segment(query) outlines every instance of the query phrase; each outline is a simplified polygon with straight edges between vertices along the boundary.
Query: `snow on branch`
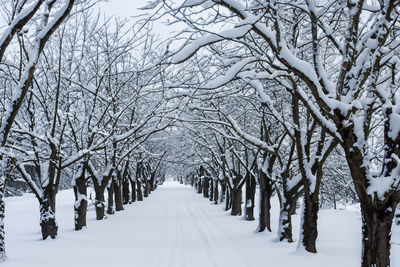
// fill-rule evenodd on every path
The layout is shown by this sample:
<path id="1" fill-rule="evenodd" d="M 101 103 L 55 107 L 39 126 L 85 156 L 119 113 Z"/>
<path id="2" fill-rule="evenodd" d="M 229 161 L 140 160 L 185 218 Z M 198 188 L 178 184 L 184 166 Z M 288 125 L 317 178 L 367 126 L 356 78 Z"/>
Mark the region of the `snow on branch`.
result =
<path id="1" fill-rule="evenodd" d="M 252 62 L 258 61 L 257 60 L 257 58 L 253 57 L 249 57 L 251 58 L 246 58 L 241 60 L 237 62 L 231 67 L 228 70 L 225 74 L 226 75 L 222 75 L 207 83 L 205 87 L 208 89 L 215 89 L 224 85 L 228 83 L 233 80 L 244 67 Z"/>
<path id="2" fill-rule="evenodd" d="M 226 118 L 229 123 L 231 127 L 235 132 L 240 137 L 251 144 L 267 152 L 272 154 L 276 154 L 275 147 L 271 146 L 264 142 L 243 131 L 240 127 L 232 117 L 228 115 Z"/>
<path id="3" fill-rule="evenodd" d="M 239 38 L 245 36 L 249 32 L 252 27 L 251 25 L 244 25 L 235 28 L 223 31 L 217 34 L 209 34 L 201 38 L 197 39 L 190 43 L 183 45 L 179 51 L 172 57 L 171 63 L 176 64 L 181 63 L 188 59 L 192 56 L 202 47 L 218 42 L 222 41 L 226 39 L 234 39 Z"/>

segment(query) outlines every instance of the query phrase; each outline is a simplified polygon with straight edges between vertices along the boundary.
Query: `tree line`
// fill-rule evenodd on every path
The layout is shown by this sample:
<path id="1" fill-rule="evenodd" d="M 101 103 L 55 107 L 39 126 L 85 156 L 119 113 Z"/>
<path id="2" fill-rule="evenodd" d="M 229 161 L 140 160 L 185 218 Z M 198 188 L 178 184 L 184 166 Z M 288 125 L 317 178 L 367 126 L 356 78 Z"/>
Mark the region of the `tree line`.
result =
<path id="1" fill-rule="evenodd" d="M 97 1 L 43 1 L 18 1 L 10 0 L 1 4 L 4 17 L 8 20 L 0 35 L 0 57 L 1 111 L 2 121 L 0 129 L 2 144 L 0 156 L 1 167 L 0 190 L 0 259 L 5 260 L 4 225 L 5 208 L 4 196 L 8 180 L 21 177 L 38 200 L 41 230 L 43 239 L 56 237 L 58 232 L 56 217 L 56 197 L 60 187 L 72 188 L 75 195 L 74 212 L 75 230 L 79 230 L 86 226 L 86 217 L 88 205 L 88 187 L 94 188 L 94 204 L 97 220 L 102 220 L 109 214 L 122 210 L 124 205 L 143 200 L 165 179 L 166 172 L 163 160 L 166 152 L 164 144 L 165 138 L 159 133 L 172 125 L 177 114 L 174 105 L 185 104 L 178 101 L 167 101 L 163 89 L 165 67 L 158 65 L 165 53 L 158 39 L 152 34 L 150 25 L 140 21 L 136 22 L 105 16 L 94 8 Z"/>
<path id="2" fill-rule="evenodd" d="M 56 196 L 61 185 L 72 184 L 75 196 L 75 230 L 86 226 L 87 187 L 93 187 L 96 218 L 100 220 L 129 203 L 147 196 L 170 173 L 195 186 L 197 191 L 216 203 L 223 202 L 232 215 L 244 215 L 247 220 L 254 220 L 256 188 L 260 193 L 258 232 L 271 231 L 271 197 L 276 194 L 280 202 L 279 240 L 293 243 L 292 220 L 299 199 L 303 200 L 300 244 L 308 252 L 317 253 L 318 213 L 321 207 L 359 202 L 362 216 L 362 266 L 390 266 L 391 229 L 400 199 L 400 175 L 399 32 L 399 1 L 280 1 L 190 0 L 179 4 L 174 1 L 154 1 L 146 7 L 151 16 L 134 22 L 100 15 L 93 8 L 98 1 L 55 0 L 5 0 L 1 7 L 7 23 L 0 34 L 1 137 L 0 214 L 0 254 L 5 259 L 4 228 L 4 198 L 7 182 L 15 176 L 22 177 L 36 197 L 40 207 L 40 222 L 43 238 L 56 237 L 58 229 L 55 216 Z M 171 26 L 184 29 L 166 41 L 160 41 L 152 30 L 152 22 L 167 17 Z"/>
<path id="3" fill-rule="evenodd" d="M 184 30 L 177 34 L 180 48 L 169 53 L 169 64 L 185 68 L 168 86 L 177 89 L 177 94 L 193 97 L 191 112 L 181 120 L 187 123 L 202 123 L 208 130 L 197 131 L 196 142 L 209 153 L 199 153 L 211 177 L 224 181 L 234 216 L 238 213 L 236 198 L 240 198 L 240 190 L 248 180 L 251 193 L 254 176 L 258 176 L 261 195 L 260 230 L 268 226 L 271 191 L 276 190 L 281 203 L 279 235 L 281 240 L 292 240 L 290 217 L 294 210 L 294 204 L 301 194 L 303 205 L 300 242 L 306 251 L 315 253 L 318 233 L 317 222 L 322 190 L 326 199 L 335 186 L 343 186 L 344 182 L 324 177 L 338 171 L 351 181 L 352 192 L 360 204 L 362 219 L 362 266 L 390 266 L 391 228 L 400 199 L 400 121 L 399 64 L 400 2 L 395 0 L 358 1 L 274 1 L 199 0 L 180 3 L 172 1 L 154 1 L 146 7 L 157 14 L 154 19 L 168 17 L 171 24 L 184 25 Z M 207 185 L 196 187 L 206 189 L 209 183 L 203 171 L 197 170 L 197 177 Z M 258 102 L 245 101 L 253 95 L 258 96 Z M 252 198 L 246 197 L 246 206 L 252 206 Z"/>

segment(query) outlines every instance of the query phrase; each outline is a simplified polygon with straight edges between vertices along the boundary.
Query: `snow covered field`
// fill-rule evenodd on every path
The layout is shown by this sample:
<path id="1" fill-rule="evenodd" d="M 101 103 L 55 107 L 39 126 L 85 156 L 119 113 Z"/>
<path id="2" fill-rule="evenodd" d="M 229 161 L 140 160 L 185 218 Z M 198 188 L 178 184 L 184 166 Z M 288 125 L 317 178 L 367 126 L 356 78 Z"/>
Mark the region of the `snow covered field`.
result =
<path id="1" fill-rule="evenodd" d="M 196 193 L 191 187 L 172 182 L 166 182 L 144 201 L 125 206 L 125 211 L 116 214 L 103 221 L 96 221 L 94 211 L 88 213 L 88 228 L 78 232 L 73 230 L 73 194 L 70 190 L 60 192 L 57 201 L 57 216 L 59 227 L 58 239 L 42 241 L 38 221 L 39 217 L 37 200 L 31 195 L 6 199 L 6 246 L 9 259 L 3 265 L 9 267 L 38 266 L 69 266 L 114 266 L 195 267 L 249 267 L 282 266 L 349 267 L 360 266 L 361 236 L 359 211 L 353 207 L 349 207 L 345 210 L 321 210 L 319 218 L 319 238 L 317 244 L 319 251 L 316 255 L 297 251 L 297 243 L 289 243 L 276 242 L 277 214 L 277 202 L 273 202 L 273 233 L 256 233 L 257 222 L 244 222 L 241 217 L 235 218 L 224 212 L 221 205 L 216 206 Z M 396 243 L 392 247 L 392 266 L 400 267 L 400 226 L 394 226 L 392 241 Z M 294 215 L 295 236 L 298 236 L 299 217 Z"/>

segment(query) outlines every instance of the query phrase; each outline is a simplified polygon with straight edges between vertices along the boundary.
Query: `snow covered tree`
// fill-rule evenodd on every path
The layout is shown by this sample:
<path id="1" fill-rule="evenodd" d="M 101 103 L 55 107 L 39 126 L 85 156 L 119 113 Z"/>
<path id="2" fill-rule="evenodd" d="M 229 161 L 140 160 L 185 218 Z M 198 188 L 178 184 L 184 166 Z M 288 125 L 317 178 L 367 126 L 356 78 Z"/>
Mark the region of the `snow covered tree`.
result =
<path id="1" fill-rule="evenodd" d="M 62 3 L 56 0 L 50 1 L 37 0 L 29 4 L 26 1 L 5 3 L 10 6 L 9 25 L 4 28 L 0 38 L 0 63 L 4 63 L 10 60 L 11 65 L 15 64 L 8 55 L 7 50 L 17 34 L 25 35 L 25 38 L 31 42 L 24 50 L 25 55 L 23 60 L 21 55 L 20 63 L 24 62 L 17 77 L 16 82 L 12 87 L 10 92 L 11 98 L 5 106 L 3 113 L 3 117 L 0 129 L 1 146 L 5 148 L 12 127 L 33 79 L 33 75 L 40 56 L 47 42 L 51 36 L 71 12 L 75 2 L 74 0 L 69 0 Z M 1 259 L 5 259 L 4 238 L 4 228 L 3 224 L 4 212 L 4 205 L 3 200 L 6 183 L 6 177 L 3 173 L 0 177 L 0 252 Z M 7 160 L 7 156 L 2 153 L 0 161 Z M 32 27 L 30 31 L 29 27 Z"/>
<path id="2" fill-rule="evenodd" d="M 397 88 L 399 78 L 396 74 L 398 69 L 398 14 L 399 2 L 394 0 L 370 2 L 361 0 L 357 1 L 328 1 L 316 4 L 313 0 L 298 1 L 294 4 L 290 1 L 268 1 L 264 4 L 254 0 L 247 8 L 239 1 L 225 0 L 217 1 L 186 1 L 181 5 L 164 4 L 165 9 L 179 20 L 188 22 L 197 35 L 195 39 L 190 39 L 172 57 L 172 63 L 179 63 L 184 61 L 203 47 L 227 40 L 253 47 L 263 55 L 263 57 L 247 58 L 232 66 L 225 77 L 226 81 L 235 78 L 245 66 L 255 61 L 263 61 L 269 65 L 268 71 L 272 78 L 280 74 L 295 78 L 297 85 L 294 89 L 300 101 L 307 109 L 326 135 L 330 135 L 343 149 L 360 203 L 363 220 L 363 235 L 362 266 L 388 266 L 390 262 L 390 233 L 395 210 L 399 202 L 400 136 L 399 94 Z M 381 159 L 379 164 L 371 164 L 373 149 L 370 140 L 378 137 L 383 149 L 377 156 Z M 217 24 L 227 20 L 235 27 L 214 34 L 207 26 L 211 24 Z M 240 41 L 246 36 L 256 36 L 254 45 Z M 206 13 L 209 20 L 195 21 L 197 15 Z M 316 252 L 313 246 L 308 247 L 307 237 L 303 245 L 309 252 Z M 293 41 L 296 37 L 301 44 L 293 47 Z M 158 6 L 159 0 L 153 3 L 148 7 Z M 201 30 L 209 32 L 199 38 Z M 263 50 L 257 49 L 260 43 Z"/>

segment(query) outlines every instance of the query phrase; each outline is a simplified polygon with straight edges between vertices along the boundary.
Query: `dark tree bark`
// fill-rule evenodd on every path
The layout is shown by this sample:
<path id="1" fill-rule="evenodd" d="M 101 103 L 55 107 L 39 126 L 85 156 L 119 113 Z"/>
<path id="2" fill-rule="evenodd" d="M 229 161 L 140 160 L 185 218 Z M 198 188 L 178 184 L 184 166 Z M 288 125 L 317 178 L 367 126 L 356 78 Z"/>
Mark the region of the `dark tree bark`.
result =
<path id="1" fill-rule="evenodd" d="M 394 210 L 386 209 L 371 209 L 367 208 L 362 211 L 363 218 L 362 223 L 362 233 L 363 237 L 362 240 L 363 244 L 362 267 L 370 267 L 374 266 L 379 267 L 386 267 L 390 266 L 391 231 L 394 214 Z"/>
<path id="2" fill-rule="evenodd" d="M 7 185 L 3 184 L 5 185 L 0 185 L 0 261 L 2 261 L 6 259 L 5 240 L 4 222 L 5 212 L 5 205 L 4 201 L 5 187 Z"/>
<path id="3" fill-rule="evenodd" d="M 143 201 L 143 196 L 142 187 L 142 183 L 139 181 L 137 181 L 137 201 Z"/>
<path id="4" fill-rule="evenodd" d="M 277 188 L 277 193 L 279 198 L 280 204 L 280 213 L 279 222 L 278 237 L 280 241 L 286 240 L 289 242 L 293 242 L 292 223 L 292 215 L 294 215 L 296 211 L 296 206 L 298 198 L 303 194 L 303 188 L 302 190 L 303 185 L 300 179 L 292 188 L 288 188 L 288 175 L 287 171 L 282 174 L 282 179 L 283 183 L 282 185 L 283 189 L 282 196 Z"/>
<path id="5" fill-rule="evenodd" d="M 150 186 L 149 181 L 145 181 L 144 186 L 145 184 L 144 189 L 144 196 L 146 199 L 149 195 L 150 191 Z"/>
<path id="6" fill-rule="evenodd" d="M 318 235 L 317 223 L 318 219 L 319 203 L 318 199 L 313 198 L 314 194 L 305 193 L 304 196 L 303 221 L 302 228 L 303 233 L 302 238 L 303 238 L 302 242 L 307 252 L 316 253 L 317 251 L 316 246 L 316 242 Z"/>
<path id="7" fill-rule="evenodd" d="M 279 222 L 278 237 L 280 241 L 286 240 L 290 243 L 293 242 L 292 225 L 292 215 L 295 214 L 296 206 L 296 201 L 292 199 L 285 199 L 281 205 L 280 212 Z"/>
<path id="8" fill-rule="evenodd" d="M 202 188 L 203 193 L 203 197 L 208 198 L 209 198 L 209 183 L 210 179 L 208 178 L 203 178 L 203 190 Z"/>
<path id="9" fill-rule="evenodd" d="M 214 193 L 214 180 L 212 179 L 210 179 L 209 190 L 209 200 L 212 201 L 213 201 Z"/>
<path id="10" fill-rule="evenodd" d="M 156 175 L 156 171 L 152 171 L 154 172 L 151 172 L 150 185 L 150 191 L 154 191 L 156 188 L 156 181 L 155 177 Z"/>
<path id="11" fill-rule="evenodd" d="M 225 181 L 220 181 L 221 188 L 220 201 L 220 202 L 224 202 L 226 197 L 226 186 Z"/>
<path id="12" fill-rule="evenodd" d="M 95 189 L 95 194 L 96 220 L 101 220 L 106 218 L 105 213 L 105 202 L 104 193 L 104 189 L 100 188 L 100 187 L 95 185 L 94 187 Z"/>
<path id="13" fill-rule="evenodd" d="M 104 196 L 105 190 L 110 179 L 111 179 L 114 169 L 110 169 L 107 175 L 102 175 L 102 177 L 96 177 L 94 171 L 90 165 L 91 164 L 87 165 L 87 171 L 90 173 L 95 192 L 95 204 L 94 202 L 96 209 L 96 220 L 100 220 L 108 218 L 105 215 L 105 200 Z M 99 183 L 100 178 L 101 182 Z"/>
<path id="14" fill-rule="evenodd" d="M 214 204 L 216 204 L 217 206 L 219 199 L 219 194 L 218 179 L 216 179 L 214 185 Z"/>
<path id="15" fill-rule="evenodd" d="M 52 204 L 50 199 L 45 197 L 41 202 L 40 205 L 40 223 L 42 236 L 43 240 L 48 239 L 46 238 L 50 236 L 53 240 L 57 235 L 58 227 L 56 223 L 54 210 L 52 208 Z"/>
<path id="16" fill-rule="evenodd" d="M 366 191 L 368 179 L 366 177 L 362 154 L 354 144 L 356 143 L 356 138 L 351 132 L 340 134 L 347 137 L 344 142 L 344 149 L 346 153 L 346 157 L 354 183 L 355 188 L 360 201 L 361 212 L 362 216 L 362 243 L 363 247 L 362 254 L 362 267 L 385 267 L 390 266 L 391 230 L 396 208 L 400 200 L 400 196 L 399 191 L 386 195 L 384 201 L 376 197 L 371 197 Z M 395 150 L 396 154 L 400 154 L 400 146 L 396 145 L 398 150 Z M 387 166 L 387 171 L 390 171 L 389 168 L 394 168 L 394 166 Z M 390 148 L 390 142 L 386 144 Z"/>
<path id="17" fill-rule="evenodd" d="M 245 210 L 246 208 L 246 214 L 245 218 L 247 221 L 251 221 L 255 220 L 254 215 L 254 208 L 255 202 L 254 204 L 255 199 L 256 185 L 256 181 L 254 176 L 248 173 L 249 176 L 247 180 L 246 181 L 246 201 L 245 206 L 246 204 Z"/>
<path id="18" fill-rule="evenodd" d="M 273 190 L 272 189 L 272 182 L 263 171 L 260 171 L 260 209 L 259 222 L 258 231 L 263 232 L 266 228 L 270 233 L 271 231 L 271 223 L 270 219 L 271 217 L 270 213 L 271 205 L 270 198 L 271 200 Z"/>
<path id="19" fill-rule="evenodd" d="M 124 176 L 122 184 L 123 200 L 123 204 L 126 205 L 131 203 L 130 195 L 130 191 L 129 189 L 130 185 L 129 184 L 129 178 Z"/>
<path id="20" fill-rule="evenodd" d="M 110 184 L 108 188 L 107 187 L 108 197 L 108 201 L 107 214 L 114 214 L 114 185 L 115 183 L 114 178 L 115 177 L 111 178 Z"/>
<path id="21" fill-rule="evenodd" d="M 233 191 L 232 193 L 231 200 L 232 204 L 231 215 L 234 216 L 238 216 L 242 215 L 242 189 L 240 188 L 238 189 Z"/>
<path id="22" fill-rule="evenodd" d="M 202 184 L 202 180 L 200 177 L 197 182 L 197 193 L 202 194 L 203 187 Z"/>
<path id="23" fill-rule="evenodd" d="M 81 168 L 79 177 L 75 180 L 75 184 L 73 188 L 75 196 L 74 212 L 75 214 L 75 230 L 80 230 L 84 227 L 86 226 L 87 204 L 88 204 L 87 200 L 87 196 L 86 175 L 85 169 L 86 169 L 83 165 Z"/>
<path id="24" fill-rule="evenodd" d="M 231 194 L 229 187 L 230 186 L 225 185 L 225 191 L 224 189 L 225 195 L 225 211 L 228 211 L 231 207 L 231 201 L 230 192 Z"/>
<path id="25" fill-rule="evenodd" d="M 238 216 L 242 215 L 242 188 L 243 182 L 241 185 L 240 183 L 242 179 L 242 175 L 238 174 L 233 178 L 233 187 L 231 193 L 231 201 L 232 205 L 231 214 L 233 216 Z"/>
<path id="26" fill-rule="evenodd" d="M 136 200 L 136 192 L 137 194 L 136 187 L 136 181 L 132 180 L 130 180 L 131 188 L 131 202 L 135 202 Z"/>
<path id="27" fill-rule="evenodd" d="M 123 204 L 122 187 L 122 178 L 121 171 L 117 171 L 117 177 L 115 181 L 114 182 L 114 189 L 115 201 L 115 205 L 116 211 L 119 211 L 124 210 Z"/>

